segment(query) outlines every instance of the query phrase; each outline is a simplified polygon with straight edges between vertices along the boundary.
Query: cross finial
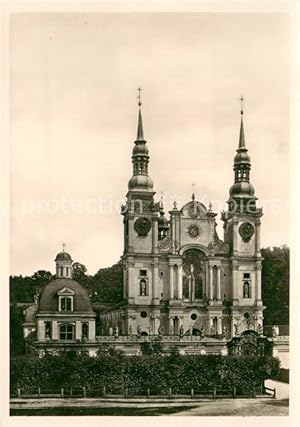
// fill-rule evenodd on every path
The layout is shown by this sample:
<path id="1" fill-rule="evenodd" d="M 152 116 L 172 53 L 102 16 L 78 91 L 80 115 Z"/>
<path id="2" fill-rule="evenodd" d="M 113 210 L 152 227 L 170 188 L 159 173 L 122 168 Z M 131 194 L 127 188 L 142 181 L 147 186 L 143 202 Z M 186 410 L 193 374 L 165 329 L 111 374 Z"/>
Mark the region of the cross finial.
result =
<path id="1" fill-rule="evenodd" d="M 195 185 L 193 182 L 192 187 L 192 201 L 196 200 L 195 199 Z"/>
<path id="2" fill-rule="evenodd" d="M 67 244 L 63 243 L 62 242 L 63 252 L 65 252 L 65 249 L 66 245 Z"/>
<path id="3" fill-rule="evenodd" d="M 242 95 L 240 99 L 241 105 L 241 115 L 243 115 L 244 100 L 243 96 Z"/>
<path id="4" fill-rule="evenodd" d="M 138 102 L 139 108 L 142 104 L 141 97 L 141 93 L 142 89 L 140 86 L 137 90 L 138 90 Z"/>
<path id="5" fill-rule="evenodd" d="M 210 200 L 209 207 L 209 211 L 211 212 L 212 211 L 212 207 L 213 207 L 212 203 Z"/>

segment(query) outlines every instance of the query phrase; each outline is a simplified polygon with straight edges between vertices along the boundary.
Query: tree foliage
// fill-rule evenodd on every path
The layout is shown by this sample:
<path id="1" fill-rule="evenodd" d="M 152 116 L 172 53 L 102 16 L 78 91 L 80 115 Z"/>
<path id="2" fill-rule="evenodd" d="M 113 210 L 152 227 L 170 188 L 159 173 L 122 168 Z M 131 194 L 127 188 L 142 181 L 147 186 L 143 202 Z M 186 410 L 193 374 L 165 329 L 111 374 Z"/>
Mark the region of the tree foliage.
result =
<path id="1" fill-rule="evenodd" d="M 36 357 L 18 358 L 12 361 L 11 386 L 14 390 L 18 385 L 26 392 L 37 390 L 38 385 L 42 389 L 54 389 L 76 387 L 84 387 L 88 390 L 106 388 L 107 393 L 123 393 L 126 386 L 131 394 L 145 392 L 149 388 L 154 393 L 166 394 L 171 387 L 173 393 L 181 393 L 190 392 L 192 387 L 195 391 L 212 390 L 216 385 L 219 389 L 230 390 L 235 386 L 242 392 L 252 392 L 253 387 L 259 387 L 265 379 L 274 378 L 278 375 L 279 367 L 279 360 L 272 357 L 238 357 L 210 355 L 205 356 L 195 355 L 182 356 L 177 354 L 162 357 L 158 355 L 125 357 L 119 354 L 102 352 L 96 357 L 70 355 L 66 353 L 59 356 L 47 355 L 43 358 Z"/>
<path id="2" fill-rule="evenodd" d="M 262 271 L 262 294 L 263 302 L 267 307 L 264 313 L 265 320 L 265 324 L 269 325 L 274 323 L 279 324 L 288 324 L 289 314 L 289 249 L 286 245 L 282 247 L 278 247 L 262 249 L 262 255 L 264 259 Z M 95 275 L 88 275 L 85 266 L 78 262 L 73 263 L 74 271 L 74 279 L 87 288 L 88 292 L 92 297 L 92 302 L 107 303 L 116 303 L 122 300 L 123 274 L 121 260 L 111 267 L 99 269 Z M 49 271 L 39 270 L 30 277 L 14 276 L 10 277 L 11 303 L 26 303 L 33 302 L 33 297 L 37 289 L 48 283 L 55 277 Z"/>
<path id="3" fill-rule="evenodd" d="M 10 306 L 10 352 L 12 356 L 24 354 L 25 348 L 24 338 L 23 333 L 23 324 L 24 318 L 22 309 L 17 307 L 15 303 Z"/>
<path id="4" fill-rule="evenodd" d="M 95 275 L 88 275 L 86 268 L 83 264 L 76 262 L 73 265 L 73 279 L 88 289 L 88 293 L 92 296 L 92 302 L 114 303 L 122 300 L 123 273 L 121 261 L 110 267 L 99 269 Z M 55 278 L 49 271 L 39 270 L 29 277 L 27 276 L 10 276 L 10 289 L 11 303 L 28 303 L 33 302 L 34 296 L 38 289 L 45 285 Z"/>
<path id="5" fill-rule="evenodd" d="M 264 259 L 262 271 L 262 294 L 263 304 L 267 307 L 264 312 L 264 321 L 265 325 L 278 324 L 284 325 L 289 323 L 289 249 L 286 245 L 281 247 L 278 247 L 262 249 L 262 255 Z"/>

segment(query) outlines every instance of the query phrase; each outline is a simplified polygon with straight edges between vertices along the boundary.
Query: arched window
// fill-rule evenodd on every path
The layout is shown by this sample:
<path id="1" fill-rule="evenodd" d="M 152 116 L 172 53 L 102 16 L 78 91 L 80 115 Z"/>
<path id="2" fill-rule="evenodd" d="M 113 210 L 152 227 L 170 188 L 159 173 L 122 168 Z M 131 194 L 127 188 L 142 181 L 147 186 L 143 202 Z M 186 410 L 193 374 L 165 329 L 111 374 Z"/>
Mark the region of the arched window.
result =
<path id="1" fill-rule="evenodd" d="M 201 276 L 199 275 L 198 274 L 195 278 L 195 299 L 202 299 L 203 285 L 203 281 Z"/>
<path id="2" fill-rule="evenodd" d="M 206 258 L 205 254 L 201 251 L 197 249 L 189 249 L 184 252 L 183 257 L 183 274 L 184 272 L 183 281 L 183 294 L 185 299 L 188 294 L 188 298 L 192 300 L 197 299 L 203 299 L 203 292 L 205 272 L 205 266 L 204 261 Z"/>
<path id="3" fill-rule="evenodd" d="M 188 299 L 190 298 L 189 291 L 190 283 L 190 279 L 187 275 L 183 276 L 183 297 L 184 299 Z"/>
<path id="4" fill-rule="evenodd" d="M 65 324 L 61 325 L 59 331 L 60 331 L 60 335 L 59 333 L 60 340 L 66 341 L 70 341 L 74 340 L 74 326 L 70 324 Z"/>

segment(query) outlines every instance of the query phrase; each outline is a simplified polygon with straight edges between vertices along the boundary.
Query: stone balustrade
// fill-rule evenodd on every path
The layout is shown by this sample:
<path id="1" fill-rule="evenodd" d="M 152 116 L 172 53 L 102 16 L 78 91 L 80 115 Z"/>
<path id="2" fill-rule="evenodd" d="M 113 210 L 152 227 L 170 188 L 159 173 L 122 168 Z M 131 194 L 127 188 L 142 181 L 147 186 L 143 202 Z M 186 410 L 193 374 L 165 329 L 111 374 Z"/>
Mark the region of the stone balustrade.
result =
<path id="1" fill-rule="evenodd" d="M 117 337 L 113 336 L 96 336 L 96 342 L 100 343 L 119 342 L 117 343 L 132 342 L 139 342 L 137 343 L 146 342 L 154 342 L 159 338 L 162 343 L 173 342 L 188 342 L 186 343 L 195 342 L 201 342 L 206 341 L 204 342 L 222 341 L 226 342 L 227 340 L 221 336 L 219 338 L 207 336 L 203 337 L 199 335 L 186 335 L 182 336 L 176 335 L 150 335 L 146 336 L 140 335 L 142 336 L 134 335 L 121 335 Z"/>

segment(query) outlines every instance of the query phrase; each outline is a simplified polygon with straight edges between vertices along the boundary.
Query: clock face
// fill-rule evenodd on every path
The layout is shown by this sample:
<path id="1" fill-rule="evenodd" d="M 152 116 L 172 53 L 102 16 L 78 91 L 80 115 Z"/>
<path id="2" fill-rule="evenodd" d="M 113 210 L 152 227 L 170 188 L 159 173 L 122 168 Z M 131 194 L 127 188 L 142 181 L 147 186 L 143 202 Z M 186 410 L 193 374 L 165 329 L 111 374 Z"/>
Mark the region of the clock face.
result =
<path id="1" fill-rule="evenodd" d="M 141 217 L 137 219 L 134 224 L 135 231 L 141 236 L 147 236 L 147 235 L 151 229 L 151 222 L 148 218 L 144 217 Z"/>
<path id="2" fill-rule="evenodd" d="M 200 233 L 200 229 L 198 225 L 196 224 L 190 224 L 188 228 L 188 234 L 191 238 L 196 239 L 198 236 L 199 238 Z"/>
<path id="3" fill-rule="evenodd" d="M 248 222 L 246 222 L 242 224 L 241 225 L 239 228 L 239 232 L 243 240 L 243 241 L 247 242 L 250 240 L 254 233 L 254 228 L 252 224 Z"/>

